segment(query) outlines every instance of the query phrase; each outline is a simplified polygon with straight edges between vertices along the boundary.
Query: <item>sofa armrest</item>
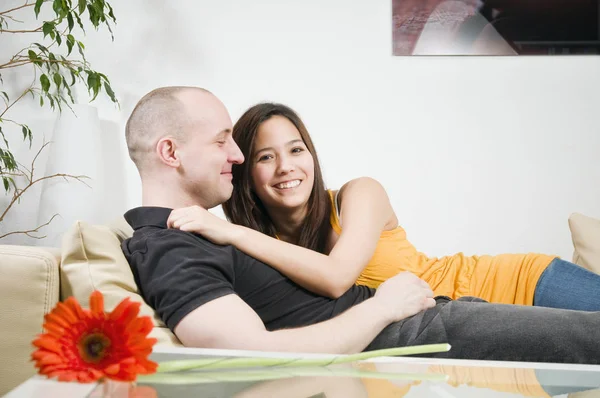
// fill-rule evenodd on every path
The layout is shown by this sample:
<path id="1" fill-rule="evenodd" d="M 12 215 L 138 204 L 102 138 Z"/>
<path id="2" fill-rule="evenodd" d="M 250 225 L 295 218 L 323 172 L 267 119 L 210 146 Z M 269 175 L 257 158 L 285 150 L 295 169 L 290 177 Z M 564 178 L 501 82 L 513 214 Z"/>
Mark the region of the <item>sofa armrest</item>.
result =
<path id="1" fill-rule="evenodd" d="M 51 311 L 59 299 L 59 274 L 60 250 L 56 248 L 49 248 L 9 245 L 0 245 L 0 295 L 1 299 L 0 314 L 0 351 L 4 360 L 0 364 L 0 397 L 35 373 L 35 369 L 29 357 L 33 351 L 32 341 L 38 334 L 43 332 L 44 315 Z"/>

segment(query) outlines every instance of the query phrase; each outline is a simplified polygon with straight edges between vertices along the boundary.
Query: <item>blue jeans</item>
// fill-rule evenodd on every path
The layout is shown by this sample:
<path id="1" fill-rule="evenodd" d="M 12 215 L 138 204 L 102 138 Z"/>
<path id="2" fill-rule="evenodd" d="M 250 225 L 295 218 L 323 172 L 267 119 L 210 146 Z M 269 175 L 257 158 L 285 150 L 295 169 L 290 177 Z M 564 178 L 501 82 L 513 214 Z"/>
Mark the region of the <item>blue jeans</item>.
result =
<path id="1" fill-rule="evenodd" d="M 538 306 L 556 308 L 589 311 L 600 311 L 600 275 L 594 273 L 584 268 L 570 262 L 555 258 L 542 274 L 537 284 L 534 296 L 534 306 Z"/>

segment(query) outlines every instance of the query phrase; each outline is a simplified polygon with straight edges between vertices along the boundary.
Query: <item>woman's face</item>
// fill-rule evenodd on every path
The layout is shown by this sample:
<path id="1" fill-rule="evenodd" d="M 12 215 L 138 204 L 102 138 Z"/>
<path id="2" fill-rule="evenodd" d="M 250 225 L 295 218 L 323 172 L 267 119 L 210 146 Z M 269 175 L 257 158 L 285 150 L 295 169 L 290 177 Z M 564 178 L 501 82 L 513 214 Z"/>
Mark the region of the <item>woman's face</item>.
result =
<path id="1" fill-rule="evenodd" d="M 274 116 L 260 125 L 251 156 L 248 161 L 252 162 L 251 178 L 254 191 L 267 209 L 275 208 L 284 209 L 302 209 L 308 201 L 314 184 L 314 161 L 295 125 L 286 118 L 281 116 Z"/>

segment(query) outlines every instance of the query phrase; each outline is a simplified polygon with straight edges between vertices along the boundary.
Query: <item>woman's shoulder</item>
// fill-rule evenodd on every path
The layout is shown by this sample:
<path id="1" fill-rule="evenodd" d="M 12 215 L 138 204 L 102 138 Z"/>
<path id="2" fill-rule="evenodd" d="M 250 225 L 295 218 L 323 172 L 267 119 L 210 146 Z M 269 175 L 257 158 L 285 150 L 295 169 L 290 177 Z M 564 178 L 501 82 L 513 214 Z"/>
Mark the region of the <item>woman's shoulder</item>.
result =
<path id="1" fill-rule="evenodd" d="M 360 193 L 361 192 L 372 192 L 377 191 L 385 193 L 385 189 L 379 181 L 374 178 L 365 176 L 352 179 L 343 184 L 337 191 L 331 191 L 335 193 L 341 198 L 348 192 Z"/>
<path id="2" fill-rule="evenodd" d="M 384 226 L 384 230 L 390 230 L 398 227 L 398 220 L 392 207 L 387 193 L 382 184 L 377 180 L 371 177 L 358 177 L 347 182 L 337 191 L 336 200 L 337 207 L 341 214 L 342 202 L 350 197 L 354 198 L 356 203 L 378 203 L 377 207 L 384 211 L 386 215 L 387 221 Z M 340 223 L 341 225 L 341 216 Z"/>

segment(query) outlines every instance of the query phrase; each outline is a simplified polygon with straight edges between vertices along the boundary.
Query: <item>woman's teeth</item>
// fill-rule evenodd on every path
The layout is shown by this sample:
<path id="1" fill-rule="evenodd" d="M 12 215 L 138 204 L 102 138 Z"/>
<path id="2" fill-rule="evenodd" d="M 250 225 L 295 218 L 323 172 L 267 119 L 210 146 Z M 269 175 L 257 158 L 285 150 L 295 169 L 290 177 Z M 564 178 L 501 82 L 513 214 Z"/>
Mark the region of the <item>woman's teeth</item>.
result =
<path id="1" fill-rule="evenodd" d="M 296 180 L 292 181 L 278 184 L 275 185 L 275 188 L 282 189 L 287 189 L 297 187 L 299 184 L 300 186 L 300 180 Z"/>

